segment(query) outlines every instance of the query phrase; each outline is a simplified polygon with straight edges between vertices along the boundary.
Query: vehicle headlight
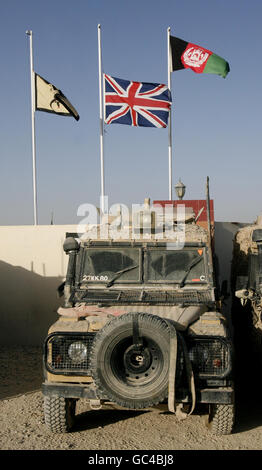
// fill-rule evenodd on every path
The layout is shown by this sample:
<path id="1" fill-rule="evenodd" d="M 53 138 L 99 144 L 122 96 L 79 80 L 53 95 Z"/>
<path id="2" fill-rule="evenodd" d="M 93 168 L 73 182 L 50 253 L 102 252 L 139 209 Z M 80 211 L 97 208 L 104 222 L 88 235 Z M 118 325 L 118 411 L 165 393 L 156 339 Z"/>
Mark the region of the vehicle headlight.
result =
<path id="1" fill-rule="evenodd" d="M 195 337 L 190 339 L 188 347 L 189 358 L 192 364 L 193 371 L 200 377 L 226 377 L 231 370 L 231 350 L 230 343 L 225 338 L 219 337 Z"/>
<path id="2" fill-rule="evenodd" d="M 192 363 L 197 364 L 195 365 L 201 364 L 205 364 L 208 360 L 209 356 L 209 352 L 207 348 L 204 346 L 200 344 L 196 345 L 195 345 L 190 349 L 189 353 L 189 357 Z"/>
<path id="3" fill-rule="evenodd" d="M 64 375 L 76 375 L 80 373 L 80 375 L 90 375 L 91 371 L 89 365 L 93 340 L 95 336 L 94 332 L 79 333 L 63 332 L 52 332 L 46 339 L 44 345 L 44 363 L 47 370 L 51 373 Z"/>
<path id="4" fill-rule="evenodd" d="M 81 342 L 78 341 L 76 342 L 71 343 L 68 349 L 68 355 L 73 363 L 78 364 L 79 364 L 86 360 L 87 354 L 87 348 L 85 344 Z"/>

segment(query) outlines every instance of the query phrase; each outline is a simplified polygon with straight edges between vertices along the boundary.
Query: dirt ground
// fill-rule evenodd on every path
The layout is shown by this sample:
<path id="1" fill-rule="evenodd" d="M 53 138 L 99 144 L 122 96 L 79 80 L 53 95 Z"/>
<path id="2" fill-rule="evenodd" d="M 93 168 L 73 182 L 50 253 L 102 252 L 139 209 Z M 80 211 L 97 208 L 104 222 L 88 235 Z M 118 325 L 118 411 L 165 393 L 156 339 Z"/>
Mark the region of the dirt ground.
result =
<path id="1" fill-rule="evenodd" d="M 219 437 L 210 434 L 204 423 L 205 416 L 197 411 L 185 420 L 181 422 L 172 414 L 156 409 L 137 411 L 113 409 L 107 409 L 96 411 L 90 410 L 85 400 L 78 400 L 77 405 L 77 417 L 76 424 L 72 432 L 68 434 L 52 434 L 45 428 L 42 406 L 42 395 L 41 391 L 42 375 L 42 355 L 41 348 L 26 347 L 12 348 L 0 347 L 0 414 L 1 418 L 0 435 L 0 450 L 149 450 L 262 450 L 262 421 L 261 386 L 253 388 L 243 385 L 244 381 L 239 380 L 237 392 L 237 412 L 235 429 L 232 435 Z"/>

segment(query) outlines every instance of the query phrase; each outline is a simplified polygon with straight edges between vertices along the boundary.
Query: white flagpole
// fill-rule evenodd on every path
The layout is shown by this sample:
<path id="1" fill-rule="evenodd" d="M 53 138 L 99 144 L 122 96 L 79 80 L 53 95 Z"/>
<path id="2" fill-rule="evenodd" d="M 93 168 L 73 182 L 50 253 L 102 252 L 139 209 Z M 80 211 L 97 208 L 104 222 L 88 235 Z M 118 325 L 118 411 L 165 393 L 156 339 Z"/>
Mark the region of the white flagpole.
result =
<path id="1" fill-rule="evenodd" d="M 30 66 L 31 88 L 31 112 L 32 134 L 32 152 L 33 174 L 33 192 L 34 214 L 34 225 L 38 225 L 37 196 L 36 172 L 36 155 L 35 132 L 35 77 L 33 63 L 33 34 L 31 30 L 26 31 L 26 33 L 29 37 L 30 41 Z"/>
<path id="2" fill-rule="evenodd" d="M 169 174 L 169 200 L 172 200 L 172 133 L 171 112 L 171 108 L 170 106 L 169 115 L 168 136 L 169 141 L 168 146 L 168 154 Z M 168 87 L 171 93 L 171 61 L 170 40 L 170 27 L 168 27 L 167 32 L 167 50 L 168 58 L 167 56 L 168 70 Z"/>
<path id="3" fill-rule="evenodd" d="M 103 102 L 103 90 L 102 79 L 103 81 L 102 72 L 102 64 L 101 41 L 101 26 L 102 25 L 98 24 L 98 49 L 99 71 L 99 88 L 100 110 L 100 153 L 101 175 L 101 209 L 103 214 L 105 209 L 104 199 L 105 195 L 104 190 L 105 183 L 104 185 L 104 135 Z"/>

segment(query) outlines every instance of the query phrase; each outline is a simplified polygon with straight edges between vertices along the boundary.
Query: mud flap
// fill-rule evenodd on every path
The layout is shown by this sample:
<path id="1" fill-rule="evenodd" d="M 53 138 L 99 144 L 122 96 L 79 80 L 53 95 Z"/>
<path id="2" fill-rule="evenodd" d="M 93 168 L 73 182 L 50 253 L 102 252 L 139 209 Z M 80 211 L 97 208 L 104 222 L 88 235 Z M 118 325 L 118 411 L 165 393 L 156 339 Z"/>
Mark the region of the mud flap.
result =
<path id="1" fill-rule="evenodd" d="M 195 408 L 196 402 L 196 396 L 194 378 L 193 372 L 191 364 L 188 353 L 187 347 L 184 339 L 182 335 L 177 332 L 175 326 L 170 322 L 168 322 L 170 333 L 170 357 L 169 370 L 168 393 L 168 407 L 169 411 L 175 414 L 179 420 L 185 419 L 188 416 L 192 414 Z M 188 384 L 192 399 L 192 403 L 190 411 L 187 413 L 182 410 L 183 404 L 176 405 L 175 392 L 175 385 L 177 357 L 177 346 L 178 336 L 179 334 L 179 339 L 182 345 L 184 356 L 186 372 Z"/>
<path id="2" fill-rule="evenodd" d="M 177 358 L 177 335 L 176 328 L 170 323 L 172 322 L 167 322 L 169 327 L 170 335 L 170 348 L 169 367 L 168 390 L 168 409 L 171 413 L 175 413 L 176 411 L 175 388 L 176 368 Z"/>

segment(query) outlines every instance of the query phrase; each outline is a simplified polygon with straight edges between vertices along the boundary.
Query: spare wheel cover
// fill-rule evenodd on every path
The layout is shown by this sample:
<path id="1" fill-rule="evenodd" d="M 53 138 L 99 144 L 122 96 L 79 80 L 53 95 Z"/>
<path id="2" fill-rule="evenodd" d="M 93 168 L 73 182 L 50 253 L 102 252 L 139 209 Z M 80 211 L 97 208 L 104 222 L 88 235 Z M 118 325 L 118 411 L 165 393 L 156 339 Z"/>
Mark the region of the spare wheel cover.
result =
<path id="1" fill-rule="evenodd" d="M 121 406 L 134 409 L 139 409 L 158 404 L 168 397 L 169 344 L 170 339 L 168 323 L 163 319 L 154 315 L 143 313 L 128 313 L 120 316 L 107 323 L 96 335 L 92 348 L 91 359 L 91 367 L 94 380 L 100 397 L 106 396 L 111 401 Z"/>

